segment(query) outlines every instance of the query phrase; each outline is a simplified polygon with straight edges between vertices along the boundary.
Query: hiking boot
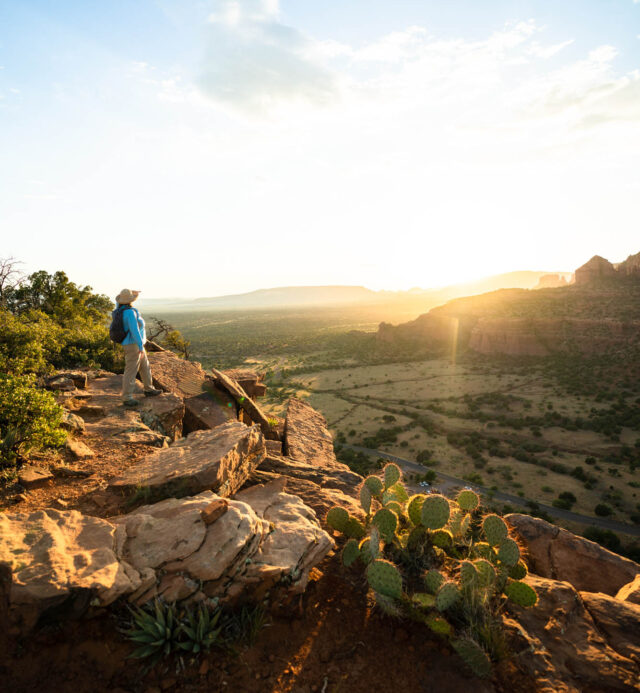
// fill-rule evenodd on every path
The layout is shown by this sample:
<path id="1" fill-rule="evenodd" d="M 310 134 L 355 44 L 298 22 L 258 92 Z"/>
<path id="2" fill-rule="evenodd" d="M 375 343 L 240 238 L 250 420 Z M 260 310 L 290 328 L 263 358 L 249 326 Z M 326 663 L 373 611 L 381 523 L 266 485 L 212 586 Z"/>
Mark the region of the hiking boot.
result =
<path id="1" fill-rule="evenodd" d="M 123 406 L 126 407 L 135 407 L 139 406 L 139 402 L 135 399 L 133 397 L 129 397 L 129 398 L 123 400 Z"/>
<path id="2" fill-rule="evenodd" d="M 152 388 L 150 389 L 145 389 L 144 391 L 144 395 L 148 397 L 156 396 L 161 394 L 163 391 L 159 389 Z"/>

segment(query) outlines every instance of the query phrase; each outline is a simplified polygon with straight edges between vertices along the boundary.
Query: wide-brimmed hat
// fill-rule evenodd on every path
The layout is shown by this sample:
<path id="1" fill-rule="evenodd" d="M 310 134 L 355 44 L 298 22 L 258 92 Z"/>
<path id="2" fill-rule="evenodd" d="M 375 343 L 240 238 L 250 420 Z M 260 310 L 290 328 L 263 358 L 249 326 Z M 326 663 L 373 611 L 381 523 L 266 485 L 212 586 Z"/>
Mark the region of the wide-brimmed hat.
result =
<path id="1" fill-rule="evenodd" d="M 116 302 L 119 304 L 130 304 L 138 298 L 140 291 L 127 289 L 123 289 L 116 297 Z"/>

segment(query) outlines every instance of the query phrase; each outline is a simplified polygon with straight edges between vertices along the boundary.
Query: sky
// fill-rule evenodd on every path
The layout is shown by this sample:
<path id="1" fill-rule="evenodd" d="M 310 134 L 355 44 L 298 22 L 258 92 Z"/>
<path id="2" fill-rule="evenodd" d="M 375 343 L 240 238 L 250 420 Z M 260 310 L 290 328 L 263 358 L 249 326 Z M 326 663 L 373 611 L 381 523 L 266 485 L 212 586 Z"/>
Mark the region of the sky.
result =
<path id="1" fill-rule="evenodd" d="M 112 296 L 124 287 L 142 290 L 144 298 L 214 296 L 277 286 L 342 284 L 394 290 L 435 287 L 514 270 L 571 271 L 597 253 L 617 263 L 640 250 L 640 0 L 422 0 L 136 0 L 0 0 L 0 256 L 21 259 L 25 272 L 64 270 L 72 280 Z"/>

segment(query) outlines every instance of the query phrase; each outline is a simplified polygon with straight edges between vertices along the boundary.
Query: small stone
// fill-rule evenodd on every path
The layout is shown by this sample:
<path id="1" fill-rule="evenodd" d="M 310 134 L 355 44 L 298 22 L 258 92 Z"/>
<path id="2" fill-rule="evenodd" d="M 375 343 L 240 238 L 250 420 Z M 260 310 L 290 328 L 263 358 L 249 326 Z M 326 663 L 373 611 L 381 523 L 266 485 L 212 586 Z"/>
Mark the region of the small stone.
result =
<path id="1" fill-rule="evenodd" d="M 27 501 L 27 496 L 23 493 L 19 494 L 17 494 L 14 498 L 14 502 L 18 503 Z"/>
<path id="2" fill-rule="evenodd" d="M 68 438 L 65 444 L 65 446 L 71 453 L 74 458 L 80 460 L 90 458 L 95 456 L 95 453 L 85 444 L 83 442 Z"/>
<path id="3" fill-rule="evenodd" d="M 227 499 L 223 498 L 217 498 L 211 502 L 208 506 L 201 511 L 201 517 L 205 525 L 210 525 L 222 516 L 227 510 L 229 505 Z"/>
<path id="4" fill-rule="evenodd" d="M 68 507 L 69 503 L 61 498 L 57 498 L 55 502 L 57 506 L 63 509 L 65 509 Z"/>
<path id="5" fill-rule="evenodd" d="M 200 676 L 206 676 L 209 670 L 209 664 L 208 660 L 203 660 L 199 668 L 198 672 Z"/>

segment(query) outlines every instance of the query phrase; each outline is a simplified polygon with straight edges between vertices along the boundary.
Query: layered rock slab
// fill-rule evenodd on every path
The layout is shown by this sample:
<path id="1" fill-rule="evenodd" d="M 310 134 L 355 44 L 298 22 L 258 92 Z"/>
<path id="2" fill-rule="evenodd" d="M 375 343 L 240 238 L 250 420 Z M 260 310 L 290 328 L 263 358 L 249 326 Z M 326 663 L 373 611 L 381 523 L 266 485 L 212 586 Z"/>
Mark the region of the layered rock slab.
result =
<path id="1" fill-rule="evenodd" d="M 118 554 L 142 574 L 155 573 L 154 585 L 143 594 L 132 595 L 141 603 L 159 595 L 170 601 L 192 598 L 196 600 L 215 597 L 224 600 L 263 596 L 268 590 L 279 585 L 287 592 L 299 592 L 305 588 L 311 568 L 319 562 L 333 546 L 333 541 L 319 526 L 314 512 L 297 497 L 284 493 L 281 481 L 273 484 L 253 487 L 222 503 L 220 497 L 209 490 L 189 498 L 172 498 L 150 506 L 144 506 L 126 516 L 116 519 L 118 526 Z M 212 506 L 216 506 L 217 512 L 210 513 Z"/>
<path id="2" fill-rule="evenodd" d="M 115 547 L 115 527 L 106 520 L 83 515 L 76 511 L 62 511 L 48 509 L 26 514 L 10 513 L 0 514 L 0 570 L 5 576 L 3 581 L 9 622 L 11 626 L 25 632 L 35 626 L 41 616 L 50 609 L 66 605 L 69 611 L 87 607 L 91 599 L 97 599 L 100 605 L 107 605 L 122 595 L 136 590 L 140 583 L 138 572 L 117 558 Z"/>
<path id="3" fill-rule="evenodd" d="M 543 577 L 570 582 L 578 591 L 599 592 L 613 596 L 626 584 L 632 581 L 640 572 L 640 565 L 608 550 L 595 543 L 549 523 L 541 519 L 515 513 L 505 516 L 505 520 L 510 524 L 525 543 L 528 553 L 527 561 L 531 571 Z"/>
<path id="4" fill-rule="evenodd" d="M 153 492 L 177 495 L 194 494 L 204 490 L 216 490 L 220 496 L 232 496 L 244 483 L 265 457 L 265 441 L 258 426 L 248 427 L 235 420 L 211 430 L 195 431 L 168 448 L 152 453 L 133 465 L 121 476 L 111 480 L 110 487 L 118 489 L 148 488 Z"/>
<path id="5" fill-rule="evenodd" d="M 297 398 L 290 398 L 285 419 L 283 449 L 286 456 L 309 465 L 325 468 L 337 466 L 346 467 L 338 462 L 335 456 L 332 436 L 328 429 L 326 421 L 322 415 L 307 403 Z"/>
<path id="6" fill-rule="evenodd" d="M 588 601 L 584 601 L 571 584 L 530 575 L 525 579 L 537 592 L 539 600 L 535 608 L 525 609 L 513 606 L 508 607 L 515 619 L 505 619 L 505 625 L 512 638 L 511 646 L 516 650 L 519 666 L 536 679 L 536 691 L 543 693 L 581 693 L 585 691 L 637 691 L 640 674 L 637 661 L 629 657 L 630 649 L 628 644 L 621 647 L 617 638 L 610 639 L 591 615 Z M 608 599 L 605 595 L 590 595 Z"/>

